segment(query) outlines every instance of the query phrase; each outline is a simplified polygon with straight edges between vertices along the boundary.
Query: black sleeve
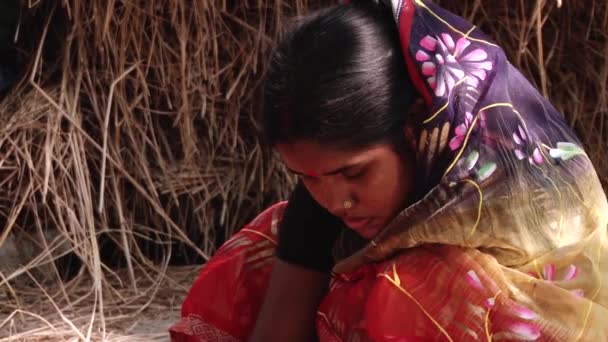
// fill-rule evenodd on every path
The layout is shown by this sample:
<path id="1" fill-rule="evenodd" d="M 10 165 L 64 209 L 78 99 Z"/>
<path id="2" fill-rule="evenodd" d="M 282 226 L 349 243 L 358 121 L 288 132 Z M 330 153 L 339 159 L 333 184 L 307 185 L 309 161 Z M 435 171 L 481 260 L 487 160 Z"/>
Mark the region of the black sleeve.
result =
<path id="1" fill-rule="evenodd" d="M 279 239 L 277 251 L 278 258 L 286 262 L 327 273 L 333 266 L 334 262 L 332 252 L 333 247 L 343 226 L 342 221 L 322 207 L 314 200 L 303 184 L 299 181 L 289 200 L 279 227 Z"/>

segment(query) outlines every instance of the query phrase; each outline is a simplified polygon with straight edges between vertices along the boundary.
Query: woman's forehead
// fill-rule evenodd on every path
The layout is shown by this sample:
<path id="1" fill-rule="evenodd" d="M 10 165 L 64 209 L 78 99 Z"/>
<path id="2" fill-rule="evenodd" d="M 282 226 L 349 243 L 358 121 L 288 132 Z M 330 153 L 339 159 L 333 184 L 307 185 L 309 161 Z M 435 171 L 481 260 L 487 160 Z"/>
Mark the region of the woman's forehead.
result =
<path id="1" fill-rule="evenodd" d="M 309 175 L 318 175 L 330 173 L 345 167 L 350 167 L 380 158 L 388 153 L 392 152 L 391 146 L 387 144 L 377 145 L 370 147 L 351 150 L 347 150 L 327 145 L 305 140 L 302 140 L 291 143 L 285 144 L 278 144 L 276 148 L 287 167 L 297 173 Z"/>

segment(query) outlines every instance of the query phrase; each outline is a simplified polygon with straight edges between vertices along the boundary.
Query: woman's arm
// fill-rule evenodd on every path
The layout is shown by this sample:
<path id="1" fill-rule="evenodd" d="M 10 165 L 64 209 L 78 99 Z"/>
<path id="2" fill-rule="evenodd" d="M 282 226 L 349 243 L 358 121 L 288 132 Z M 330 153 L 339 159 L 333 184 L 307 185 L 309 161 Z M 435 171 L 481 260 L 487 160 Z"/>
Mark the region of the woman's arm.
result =
<path id="1" fill-rule="evenodd" d="M 268 290 L 258 318 L 256 326 L 250 340 L 251 342 L 294 341 L 314 341 L 316 337 L 315 323 L 317 308 L 328 288 L 330 270 L 333 266 L 332 248 L 342 227 L 342 223 L 340 219 L 332 215 L 314 200 L 302 183 L 299 183 L 292 194 L 279 226 L 279 237 L 276 260 L 271 276 Z"/>
<path id="2" fill-rule="evenodd" d="M 249 342 L 302 342 L 317 341 L 315 323 L 317 307 L 327 291 L 329 280 L 329 274 L 293 264 L 277 259 L 273 269 L 268 290 L 265 301 L 261 309 L 255 328 Z"/>

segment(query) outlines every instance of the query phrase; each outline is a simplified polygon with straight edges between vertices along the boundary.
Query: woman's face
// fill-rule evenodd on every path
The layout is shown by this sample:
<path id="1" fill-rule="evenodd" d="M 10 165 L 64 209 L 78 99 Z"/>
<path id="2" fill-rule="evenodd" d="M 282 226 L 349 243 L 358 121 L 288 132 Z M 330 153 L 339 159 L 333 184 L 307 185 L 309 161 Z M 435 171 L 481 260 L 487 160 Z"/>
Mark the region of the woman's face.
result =
<path id="1" fill-rule="evenodd" d="M 390 144 L 377 145 L 373 147 L 352 151 L 346 151 L 306 140 L 301 140 L 293 143 L 277 145 L 277 149 L 287 167 L 302 178 L 304 184 L 315 200 L 334 215 L 342 219 L 346 225 L 368 240 L 374 237 L 405 207 L 412 188 L 414 164 L 413 158 L 397 152 Z M 345 201 L 351 202 L 350 208 L 345 208 Z"/>

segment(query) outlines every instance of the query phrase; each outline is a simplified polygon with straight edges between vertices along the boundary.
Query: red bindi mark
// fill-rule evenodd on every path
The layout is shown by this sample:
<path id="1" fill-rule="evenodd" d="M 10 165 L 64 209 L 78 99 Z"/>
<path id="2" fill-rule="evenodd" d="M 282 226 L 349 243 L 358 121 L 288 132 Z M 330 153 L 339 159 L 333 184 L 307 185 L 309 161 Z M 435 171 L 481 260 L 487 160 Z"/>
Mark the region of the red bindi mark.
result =
<path id="1" fill-rule="evenodd" d="M 307 171 L 305 174 L 310 177 L 313 177 L 318 178 L 319 176 L 319 174 L 317 172 L 313 171 Z"/>

